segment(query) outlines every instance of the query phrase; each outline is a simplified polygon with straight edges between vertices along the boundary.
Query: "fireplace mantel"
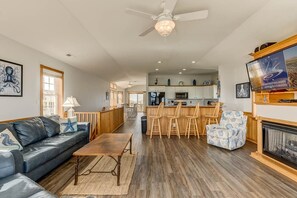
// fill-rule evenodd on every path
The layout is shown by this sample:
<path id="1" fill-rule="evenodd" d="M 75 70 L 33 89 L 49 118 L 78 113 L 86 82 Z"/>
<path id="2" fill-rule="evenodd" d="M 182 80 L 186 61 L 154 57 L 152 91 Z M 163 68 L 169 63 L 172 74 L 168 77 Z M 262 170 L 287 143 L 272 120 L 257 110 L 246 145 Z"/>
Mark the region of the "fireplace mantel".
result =
<path id="1" fill-rule="evenodd" d="M 288 177 L 297 182 L 297 170 L 281 162 L 266 155 L 263 151 L 263 138 L 262 125 L 262 121 L 272 122 L 274 123 L 286 125 L 293 126 L 297 127 L 297 122 L 294 122 L 276 119 L 261 117 L 257 117 L 257 133 L 258 137 L 257 142 L 257 151 L 251 153 L 251 157 L 252 157 L 257 160 L 275 170 Z"/>

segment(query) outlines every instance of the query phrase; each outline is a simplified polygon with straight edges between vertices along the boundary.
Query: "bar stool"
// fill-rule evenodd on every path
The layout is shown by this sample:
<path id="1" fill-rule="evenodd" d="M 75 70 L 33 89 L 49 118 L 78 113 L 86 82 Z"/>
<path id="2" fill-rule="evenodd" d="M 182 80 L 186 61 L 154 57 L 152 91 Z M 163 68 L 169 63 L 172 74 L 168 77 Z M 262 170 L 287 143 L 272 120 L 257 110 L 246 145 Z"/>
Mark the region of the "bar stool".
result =
<path id="1" fill-rule="evenodd" d="M 190 137 L 190 133 L 192 128 L 193 125 L 194 127 L 194 133 L 195 137 L 197 135 L 199 140 L 200 136 L 199 135 L 198 124 L 197 120 L 200 116 L 200 111 L 199 102 L 198 102 L 195 108 L 194 113 L 192 116 L 186 116 L 187 120 L 186 131 L 185 136 L 189 135 L 188 136 L 188 138 Z"/>
<path id="2" fill-rule="evenodd" d="M 175 112 L 173 116 L 167 116 L 167 117 L 169 120 L 169 128 L 168 133 L 167 135 L 169 139 L 171 134 L 172 128 L 175 128 L 178 136 L 180 139 L 180 133 L 179 129 L 178 118 L 180 118 L 180 113 L 182 104 L 183 103 L 179 102 L 175 110 Z"/>
<path id="3" fill-rule="evenodd" d="M 212 114 L 206 114 L 205 117 L 205 125 L 203 130 L 203 134 L 205 134 L 206 125 L 208 125 L 212 123 L 214 123 L 218 124 L 218 119 L 220 107 L 220 103 L 218 102 L 217 102 L 214 109 Z"/>
<path id="4" fill-rule="evenodd" d="M 161 128 L 160 119 L 162 118 L 163 114 L 164 102 L 161 102 L 158 107 L 156 114 L 157 115 L 151 116 L 148 117 L 152 119 L 152 122 L 150 134 L 150 138 L 152 138 L 152 134 L 154 131 L 154 127 L 157 127 L 157 130 L 154 132 L 159 132 L 160 139 L 161 138 L 162 138 Z M 155 126 L 155 121 L 157 121 L 157 123 Z"/>

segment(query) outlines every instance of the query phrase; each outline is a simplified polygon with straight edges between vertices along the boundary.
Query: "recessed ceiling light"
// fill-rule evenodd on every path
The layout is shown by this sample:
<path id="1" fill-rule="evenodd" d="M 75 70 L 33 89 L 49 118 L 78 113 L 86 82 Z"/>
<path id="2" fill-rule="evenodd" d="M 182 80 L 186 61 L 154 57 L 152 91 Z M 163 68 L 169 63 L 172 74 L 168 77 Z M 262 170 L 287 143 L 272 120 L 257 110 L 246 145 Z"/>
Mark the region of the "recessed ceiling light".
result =
<path id="1" fill-rule="evenodd" d="M 158 61 L 158 64 L 161 64 L 162 62 L 163 61 Z"/>
<path id="2" fill-rule="evenodd" d="M 157 68 L 154 70 L 159 71 L 159 69 Z"/>
<path id="3" fill-rule="evenodd" d="M 197 61 L 192 61 L 192 64 L 195 64 L 196 62 Z"/>
<path id="4" fill-rule="evenodd" d="M 184 68 L 181 70 L 186 71 L 186 69 Z"/>
<path id="5" fill-rule="evenodd" d="M 182 72 L 179 72 L 179 74 L 182 74 Z"/>

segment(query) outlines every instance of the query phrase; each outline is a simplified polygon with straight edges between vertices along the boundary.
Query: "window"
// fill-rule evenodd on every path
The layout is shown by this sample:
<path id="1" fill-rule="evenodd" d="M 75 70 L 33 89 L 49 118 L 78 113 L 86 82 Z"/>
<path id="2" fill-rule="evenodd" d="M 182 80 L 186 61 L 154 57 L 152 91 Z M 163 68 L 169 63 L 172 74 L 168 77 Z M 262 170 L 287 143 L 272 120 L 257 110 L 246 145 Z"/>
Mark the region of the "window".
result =
<path id="1" fill-rule="evenodd" d="M 139 112 L 143 112 L 144 110 L 144 103 L 143 98 L 144 100 L 144 95 L 143 93 L 131 92 L 129 94 L 129 106 L 132 107 L 136 105 L 137 107 L 137 111 Z"/>
<path id="2" fill-rule="evenodd" d="M 123 91 L 118 91 L 117 96 L 118 100 L 117 98 L 117 103 L 121 105 L 123 104 Z"/>
<path id="3" fill-rule="evenodd" d="M 62 106 L 63 102 L 63 91 L 64 77 L 64 73 L 61 71 L 45 66 L 41 65 L 40 68 L 40 90 L 41 88 L 40 95 L 40 114 L 46 116 L 54 115 L 58 115 L 63 116 L 63 110 Z"/>

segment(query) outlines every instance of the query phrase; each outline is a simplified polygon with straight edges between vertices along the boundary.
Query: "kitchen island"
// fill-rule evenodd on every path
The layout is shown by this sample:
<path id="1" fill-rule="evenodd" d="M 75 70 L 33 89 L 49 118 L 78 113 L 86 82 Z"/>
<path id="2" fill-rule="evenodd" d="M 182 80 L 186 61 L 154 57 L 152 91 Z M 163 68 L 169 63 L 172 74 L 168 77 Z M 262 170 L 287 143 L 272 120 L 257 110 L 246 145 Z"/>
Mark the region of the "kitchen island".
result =
<path id="1" fill-rule="evenodd" d="M 185 134 L 186 130 L 187 118 L 184 116 L 189 116 L 193 115 L 195 108 L 195 106 L 182 106 L 181 110 L 180 117 L 178 120 L 180 131 L 181 136 Z M 169 119 L 166 117 L 174 114 L 176 107 L 177 106 L 165 106 L 163 112 L 163 116 L 161 119 L 161 127 L 162 135 L 167 135 L 168 130 L 169 126 Z M 198 124 L 199 134 L 202 135 L 206 135 L 202 133 L 205 126 L 205 115 L 207 114 L 211 114 L 213 111 L 215 106 L 209 105 L 205 106 L 200 106 L 200 117 L 198 120 Z M 149 117 L 156 114 L 158 106 L 147 106 L 147 130 L 146 134 L 149 135 L 151 129 L 152 119 Z M 176 135 L 176 131 L 172 131 L 170 135 Z M 153 135 L 159 135 L 158 132 L 153 132 Z M 193 132 L 190 133 L 193 134 Z"/>

